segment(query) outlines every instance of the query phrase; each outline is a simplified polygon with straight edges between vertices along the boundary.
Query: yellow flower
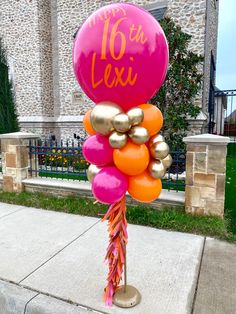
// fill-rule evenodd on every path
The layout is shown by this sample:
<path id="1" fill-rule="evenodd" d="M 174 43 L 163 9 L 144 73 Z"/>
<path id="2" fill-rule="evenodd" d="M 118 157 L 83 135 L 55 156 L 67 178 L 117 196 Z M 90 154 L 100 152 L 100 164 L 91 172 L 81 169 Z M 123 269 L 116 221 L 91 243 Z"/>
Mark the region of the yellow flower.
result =
<path id="1" fill-rule="evenodd" d="M 54 149 L 52 149 L 52 153 L 55 153 L 57 151 Z"/>

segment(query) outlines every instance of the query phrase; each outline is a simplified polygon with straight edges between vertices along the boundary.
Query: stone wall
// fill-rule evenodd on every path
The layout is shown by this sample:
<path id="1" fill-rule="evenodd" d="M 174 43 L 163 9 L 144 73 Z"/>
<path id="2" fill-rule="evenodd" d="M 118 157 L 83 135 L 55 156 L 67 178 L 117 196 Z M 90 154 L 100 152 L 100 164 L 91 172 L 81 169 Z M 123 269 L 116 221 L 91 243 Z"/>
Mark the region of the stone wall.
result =
<path id="1" fill-rule="evenodd" d="M 4 192 L 24 192 L 24 186 L 22 180 L 28 178 L 29 153 L 28 148 L 30 139 L 34 139 L 39 138 L 34 134 L 18 132 L 14 132 L 16 133 L 1 134 L 0 137 L 2 153 L 2 177 L 3 179 L 1 184 Z"/>
<path id="2" fill-rule="evenodd" d="M 205 31 L 206 7 L 206 0 L 173 0 L 169 1 L 169 5 L 167 15 L 173 18 L 176 23 L 180 25 L 183 31 L 191 35 L 192 37 L 189 48 L 195 53 L 199 54 L 204 55 Z"/>
<path id="3" fill-rule="evenodd" d="M 0 0 L 0 35 L 3 39 L 3 42 L 7 49 L 8 57 L 11 68 L 18 112 L 21 117 L 28 116 L 52 115 L 53 104 L 51 95 L 52 91 L 51 75 L 51 44 L 50 11 L 48 5 L 51 1 L 47 0 L 41 0 L 40 5 L 35 1 L 26 1 Z"/>
<path id="4" fill-rule="evenodd" d="M 40 5 L 38 5 L 38 30 L 39 42 L 40 64 L 40 69 L 41 91 L 42 111 L 42 116 L 54 116 L 54 108 L 53 91 L 54 87 L 53 85 L 53 81 L 52 46 L 51 18 L 51 11 L 50 0 L 40 0 Z"/>
<path id="5" fill-rule="evenodd" d="M 188 213 L 203 215 L 215 215 L 223 217 L 224 213 L 225 187 L 227 145 L 229 141 L 229 138 L 215 135 L 205 134 L 185 138 L 184 141 L 187 145 L 186 166 L 186 176 L 185 199 L 185 208 Z"/>
<path id="6" fill-rule="evenodd" d="M 172 0 L 167 11 L 167 15 L 173 18 L 175 22 L 181 26 L 182 30 L 192 36 L 189 47 L 191 51 L 195 53 L 200 55 L 204 55 L 205 43 L 206 19 L 206 0 L 201 0 L 197 1 L 193 0 L 180 0 L 176 1 Z M 193 119 L 189 120 L 189 130 L 188 135 L 201 134 L 203 125 L 206 118 L 202 111 L 194 121 Z M 195 99 L 195 104 L 202 108 L 203 108 L 202 103 L 204 88 L 203 86 L 198 95 Z M 199 72 L 204 74 L 204 64 L 199 66 Z"/>
<path id="7" fill-rule="evenodd" d="M 84 114 L 93 104 L 82 92 L 74 77 L 72 66 L 72 57 L 73 35 L 86 18 L 97 8 L 116 1 L 85 0 L 50 0 L 25 1 L 3 0 L 0 3 L 0 10 L 2 14 L 0 18 L 0 36 L 2 36 L 7 47 L 9 57 L 13 61 L 14 83 L 16 94 L 16 102 L 23 130 L 28 130 L 41 133 L 58 135 L 64 137 L 70 137 L 74 133 L 78 133 L 82 126 L 80 116 Z M 195 52 L 201 54 L 207 53 L 207 63 L 209 59 L 209 49 L 205 50 L 205 22 L 207 17 L 210 33 L 209 38 L 213 37 L 217 22 L 212 5 L 215 0 L 211 0 L 211 10 L 206 17 L 206 0 L 135 0 L 130 2 L 144 6 L 147 10 L 150 6 L 155 7 L 155 4 L 168 3 L 167 15 L 172 17 L 182 28 L 186 32 L 193 36 L 189 47 Z M 215 42 L 213 38 L 210 44 L 215 47 Z M 206 82 L 205 88 L 209 88 Z M 198 103 L 201 103 L 201 95 Z M 205 67 L 206 72 L 210 69 Z"/>
<path id="8" fill-rule="evenodd" d="M 24 1 L 18 1 L 0 0 L 0 35 L 3 39 L 3 42 L 7 48 L 8 54 L 8 58 L 11 59 L 11 72 L 13 75 L 17 106 L 19 115 L 36 115 L 41 114 L 43 105 L 41 97 L 40 55 L 38 29 L 38 6 L 36 2 Z"/>
<path id="9" fill-rule="evenodd" d="M 25 192 L 36 193 L 43 193 L 49 195 L 53 195 L 59 197 L 73 196 L 77 196 L 89 198 L 94 198 L 91 189 L 91 185 L 86 182 L 81 181 L 77 182 L 70 180 L 67 181 L 63 180 L 59 180 L 43 178 L 31 178 L 23 180 L 24 188 Z M 150 203 L 146 204 L 147 207 L 159 209 L 166 208 L 174 208 L 182 210 L 184 203 L 184 197 L 183 192 L 177 192 L 183 194 L 177 200 L 175 191 L 167 191 L 163 190 L 159 198 L 154 201 Z M 140 203 L 127 194 L 126 201 L 128 205 L 140 205 Z M 168 197 L 165 196 L 168 195 Z"/>

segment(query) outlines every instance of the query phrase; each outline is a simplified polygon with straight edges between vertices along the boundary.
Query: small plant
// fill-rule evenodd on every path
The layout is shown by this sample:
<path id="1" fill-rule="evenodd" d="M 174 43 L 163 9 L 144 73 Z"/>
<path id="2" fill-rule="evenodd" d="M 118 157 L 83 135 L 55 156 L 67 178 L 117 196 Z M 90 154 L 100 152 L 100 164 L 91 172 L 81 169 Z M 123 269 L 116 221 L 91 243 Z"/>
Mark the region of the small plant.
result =
<path id="1" fill-rule="evenodd" d="M 78 149 L 67 147 L 62 148 L 64 147 L 59 148 L 55 147 L 53 148 L 50 147 L 46 148 L 40 148 L 39 151 L 39 165 L 42 166 L 47 166 L 55 168 L 61 167 L 61 168 L 65 167 L 66 168 L 72 168 L 75 170 L 83 170 L 88 167 L 88 163 L 84 158 L 79 148 Z"/>

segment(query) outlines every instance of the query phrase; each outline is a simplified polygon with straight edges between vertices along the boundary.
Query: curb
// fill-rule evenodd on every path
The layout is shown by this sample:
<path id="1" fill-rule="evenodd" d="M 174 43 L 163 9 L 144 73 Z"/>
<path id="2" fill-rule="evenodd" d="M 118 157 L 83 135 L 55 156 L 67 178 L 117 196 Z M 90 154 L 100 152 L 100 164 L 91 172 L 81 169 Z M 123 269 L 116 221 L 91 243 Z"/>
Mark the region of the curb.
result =
<path id="1" fill-rule="evenodd" d="M 0 280 L 0 313 L 3 314 L 97 314 L 102 313 L 85 307 L 75 304 L 71 304 L 65 301 L 28 289 L 16 284 Z"/>

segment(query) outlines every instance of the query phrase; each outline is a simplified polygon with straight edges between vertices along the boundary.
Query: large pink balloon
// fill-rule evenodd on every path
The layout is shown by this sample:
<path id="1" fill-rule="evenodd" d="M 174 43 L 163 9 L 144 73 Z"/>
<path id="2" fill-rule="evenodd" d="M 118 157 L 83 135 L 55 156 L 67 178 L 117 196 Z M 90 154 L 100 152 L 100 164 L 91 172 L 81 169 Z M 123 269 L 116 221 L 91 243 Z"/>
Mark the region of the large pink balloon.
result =
<path id="1" fill-rule="evenodd" d="M 103 203 L 108 204 L 112 204 L 120 200 L 125 194 L 127 190 L 128 184 L 128 182 L 126 176 L 119 171 L 116 167 L 105 167 L 97 174 L 93 180 L 92 185 L 92 190 L 94 195 L 97 200 Z"/>
<path id="2" fill-rule="evenodd" d="M 107 137 L 97 134 L 96 135 L 90 136 L 84 143 L 82 148 L 83 154 L 86 160 L 89 162 L 98 166 L 103 166 L 108 164 L 112 162 L 113 160 L 113 150 L 109 143 L 109 141 Z"/>
<path id="3" fill-rule="evenodd" d="M 105 6 L 95 12 L 87 19 L 78 32 L 74 43 L 73 56 L 74 71 L 77 79 L 85 93 L 96 103 L 104 101 L 111 101 L 118 104 L 125 110 L 127 110 L 142 103 L 146 103 L 159 89 L 163 83 L 166 75 L 168 63 L 168 45 L 163 31 L 158 22 L 146 10 L 130 4 L 118 3 Z"/>

